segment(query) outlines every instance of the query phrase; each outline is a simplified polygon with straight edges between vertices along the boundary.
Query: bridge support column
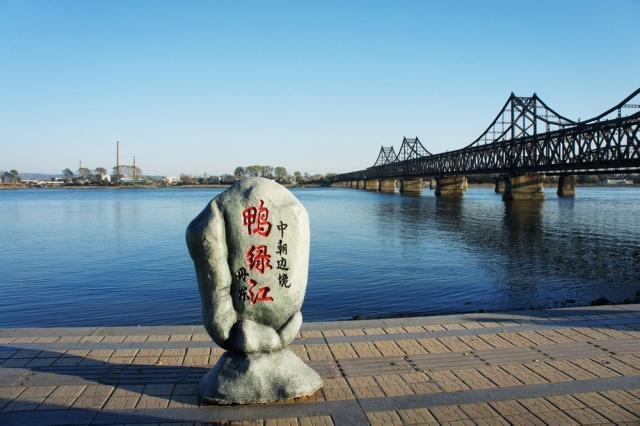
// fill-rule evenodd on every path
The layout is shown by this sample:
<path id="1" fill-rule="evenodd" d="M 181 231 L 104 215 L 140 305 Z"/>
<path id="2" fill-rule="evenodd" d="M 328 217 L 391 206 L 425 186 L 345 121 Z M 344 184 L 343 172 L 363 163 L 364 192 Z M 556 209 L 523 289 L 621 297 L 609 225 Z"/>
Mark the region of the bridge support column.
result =
<path id="1" fill-rule="evenodd" d="M 402 194 L 406 195 L 419 196 L 421 193 L 421 179 L 420 178 L 416 179 L 405 179 L 401 180 L 401 188 L 400 190 Z"/>
<path id="2" fill-rule="evenodd" d="M 503 197 L 504 200 L 540 200 L 544 199 L 543 184 L 543 175 L 513 175 L 505 177 L 505 187 Z"/>
<path id="3" fill-rule="evenodd" d="M 565 197 L 570 198 L 575 197 L 576 191 L 576 177 L 573 175 L 561 175 L 559 177 L 557 193 L 559 197 Z"/>
<path id="4" fill-rule="evenodd" d="M 379 189 L 379 183 L 380 181 L 376 179 L 367 179 L 365 182 L 365 189 L 371 191 L 376 191 L 376 193 Z"/>
<path id="5" fill-rule="evenodd" d="M 467 186 L 467 180 L 465 176 L 446 176 L 444 177 L 436 178 L 436 186 L 435 195 L 439 197 L 462 197 Z"/>
<path id="6" fill-rule="evenodd" d="M 429 181 L 429 186 L 430 190 L 432 190 L 436 189 L 437 184 L 436 179 L 430 178 Z"/>
<path id="7" fill-rule="evenodd" d="M 364 180 L 359 180 L 358 183 L 358 189 L 365 189 L 366 185 L 366 181 Z"/>
<path id="8" fill-rule="evenodd" d="M 395 179 L 384 179 L 379 181 L 379 188 L 380 192 L 389 193 L 394 193 L 395 191 Z"/>
<path id="9" fill-rule="evenodd" d="M 505 185 L 505 179 L 502 177 L 497 177 L 495 183 L 495 192 L 498 193 L 504 193 Z"/>

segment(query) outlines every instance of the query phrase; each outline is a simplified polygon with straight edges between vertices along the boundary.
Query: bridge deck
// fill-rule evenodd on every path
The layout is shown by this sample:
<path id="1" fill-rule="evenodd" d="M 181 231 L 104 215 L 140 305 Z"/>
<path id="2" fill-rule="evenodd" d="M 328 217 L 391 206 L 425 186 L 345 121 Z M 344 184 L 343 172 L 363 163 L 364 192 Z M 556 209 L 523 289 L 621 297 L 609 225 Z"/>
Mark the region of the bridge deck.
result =
<path id="1" fill-rule="evenodd" d="M 415 424 L 459 423 L 463 424 L 640 423 L 640 304 L 554 310 L 305 324 L 292 348 L 324 377 L 325 387 L 312 398 L 284 404 L 220 407 L 200 405 L 195 384 L 222 352 L 198 326 L 29 329 L 0 329 L 0 421 L 1 425 L 176 423 L 220 422 L 224 424 L 294 425 Z"/>

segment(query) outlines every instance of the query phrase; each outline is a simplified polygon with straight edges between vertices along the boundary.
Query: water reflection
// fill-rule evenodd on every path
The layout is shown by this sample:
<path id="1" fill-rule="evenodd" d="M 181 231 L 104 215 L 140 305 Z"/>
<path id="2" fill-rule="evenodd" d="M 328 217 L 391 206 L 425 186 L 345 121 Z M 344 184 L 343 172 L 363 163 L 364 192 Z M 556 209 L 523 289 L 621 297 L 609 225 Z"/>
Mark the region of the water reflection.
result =
<path id="1" fill-rule="evenodd" d="M 550 191 L 545 202 L 505 202 L 491 189 L 471 188 L 462 199 L 438 198 L 425 189 L 421 198 L 346 189 L 293 190 L 310 213 L 312 234 L 309 283 L 303 313 L 306 320 L 441 313 L 551 306 L 571 298 L 584 305 L 603 295 L 614 301 L 633 297 L 640 285 L 640 189 L 581 189 L 575 199 L 559 199 Z M 0 326 L 175 324 L 200 322 L 200 307 L 193 267 L 184 242 L 184 231 L 188 223 L 219 190 L 165 190 L 1 191 L 0 200 L 4 214 L 0 227 L 0 237 L 11 250 L 0 251 Z"/>

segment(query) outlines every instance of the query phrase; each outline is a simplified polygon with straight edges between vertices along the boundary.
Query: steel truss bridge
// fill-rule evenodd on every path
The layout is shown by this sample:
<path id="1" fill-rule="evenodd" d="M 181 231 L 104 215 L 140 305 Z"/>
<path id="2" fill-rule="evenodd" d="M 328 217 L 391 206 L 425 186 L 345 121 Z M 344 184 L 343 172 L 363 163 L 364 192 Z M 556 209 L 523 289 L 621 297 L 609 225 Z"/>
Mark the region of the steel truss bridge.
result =
<path id="1" fill-rule="evenodd" d="M 366 169 L 337 175 L 332 181 L 337 182 L 372 179 L 410 178 L 478 174 L 552 174 L 559 175 L 640 172 L 640 88 L 617 104 L 599 115 L 584 121 L 575 121 L 559 114 L 542 101 L 535 93 L 530 97 L 518 97 L 512 93 L 493 121 L 479 137 L 464 148 L 432 155 L 417 138 L 404 138 L 398 151 L 392 146 L 382 146 L 374 165 Z"/>

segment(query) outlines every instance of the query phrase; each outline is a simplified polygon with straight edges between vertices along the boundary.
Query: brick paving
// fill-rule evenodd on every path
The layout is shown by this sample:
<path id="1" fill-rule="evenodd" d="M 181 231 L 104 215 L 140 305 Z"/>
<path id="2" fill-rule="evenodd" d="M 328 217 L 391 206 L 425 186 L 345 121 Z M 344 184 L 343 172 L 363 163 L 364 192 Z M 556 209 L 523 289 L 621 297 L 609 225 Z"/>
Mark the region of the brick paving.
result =
<path id="1" fill-rule="evenodd" d="M 99 424 L 129 424 L 318 425 L 473 424 L 477 425 L 556 424 L 640 424 L 640 304 L 520 312 L 310 323 L 306 323 L 290 348 L 323 376 L 325 387 L 309 398 L 277 404 L 218 407 L 200 403 L 196 384 L 222 353 L 200 326 L 0 329 L 0 425 Z"/>

